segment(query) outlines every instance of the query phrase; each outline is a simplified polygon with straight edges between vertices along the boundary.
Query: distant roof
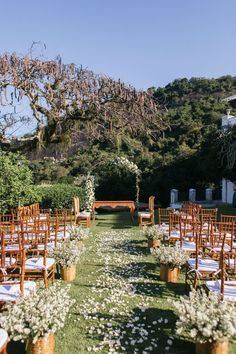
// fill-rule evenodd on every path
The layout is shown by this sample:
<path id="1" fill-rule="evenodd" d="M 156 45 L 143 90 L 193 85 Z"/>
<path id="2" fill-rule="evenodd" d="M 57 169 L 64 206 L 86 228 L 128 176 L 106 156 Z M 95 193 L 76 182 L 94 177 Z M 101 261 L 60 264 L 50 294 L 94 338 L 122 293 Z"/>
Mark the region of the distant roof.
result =
<path id="1" fill-rule="evenodd" d="M 236 94 L 231 96 L 230 96 L 223 99 L 223 101 L 226 101 L 227 102 L 236 100 Z"/>

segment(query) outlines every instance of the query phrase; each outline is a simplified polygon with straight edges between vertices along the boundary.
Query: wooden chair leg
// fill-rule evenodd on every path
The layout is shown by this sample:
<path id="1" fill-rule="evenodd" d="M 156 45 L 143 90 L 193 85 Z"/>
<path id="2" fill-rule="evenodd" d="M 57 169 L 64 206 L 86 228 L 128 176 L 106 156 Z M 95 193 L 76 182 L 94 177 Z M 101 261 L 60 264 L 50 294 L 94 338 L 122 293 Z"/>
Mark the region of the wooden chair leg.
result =
<path id="1" fill-rule="evenodd" d="M 44 271 L 44 276 L 43 274 L 44 281 L 44 285 L 46 289 L 48 286 L 47 275 L 47 271 Z"/>

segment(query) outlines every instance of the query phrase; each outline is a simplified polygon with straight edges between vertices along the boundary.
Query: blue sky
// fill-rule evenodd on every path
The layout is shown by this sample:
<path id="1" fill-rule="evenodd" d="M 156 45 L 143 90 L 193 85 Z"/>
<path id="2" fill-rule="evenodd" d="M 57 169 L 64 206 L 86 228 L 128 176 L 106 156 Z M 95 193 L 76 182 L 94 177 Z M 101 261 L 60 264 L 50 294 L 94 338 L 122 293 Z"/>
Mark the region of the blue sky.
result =
<path id="1" fill-rule="evenodd" d="M 137 88 L 144 89 L 153 86 L 163 86 L 177 78 L 186 77 L 216 77 L 228 74 L 235 75 L 236 51 L 236 0 L 103 0 L 12 0 L 1 2 L 0 41 L 1 52 L 15 52 L 23 54 L 27 52 L 33 41 L 41 41 L 47 45 L 46 58 L 54 59 L 59 53 L 65 63 L 74 62 L 97 72 L 109 75 L 115 79 L 119 78 Z"/>

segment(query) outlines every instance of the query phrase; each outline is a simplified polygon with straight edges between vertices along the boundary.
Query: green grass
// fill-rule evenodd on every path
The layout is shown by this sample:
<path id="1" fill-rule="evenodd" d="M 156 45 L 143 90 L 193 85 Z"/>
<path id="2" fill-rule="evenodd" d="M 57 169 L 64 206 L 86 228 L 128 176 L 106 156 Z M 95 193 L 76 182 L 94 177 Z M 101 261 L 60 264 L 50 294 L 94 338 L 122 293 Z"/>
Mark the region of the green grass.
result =
<path id="1" fill-rule="evenodd" d="M 185 293 L 184 276 L 182 273 L 178 284 L 165 284 L 159 280 L 159 269 L 155 264 L 153 258 L 147 250 L 147 241 L 141 238 L 138 228 L 132 225 L 128 213 L 116 213 L 114 214 L 100 214 L 97 219 L 95 224 L 92 228 L 94 235 L 86 241 L 87 250 L 77 268 L 77 276 L 76 280 L 72 285 L 71 294 L 76 300 L 77 306 L 68 320 L 64 328 L 56 337 L 56 354 L 88 353 L 88 347 L 97 346 L 103 337 L 99 334 L 89 333 L 89 328 L 92 326 L 96 328 L 101 322 L 98 318 L 104 318 L 106 322 L 111 322 L 114 328 L 122 326 L 133 321 L 135 317 L 139 317 L 139 322 L 142 322 L 148 329 L 153 331 L 150 338 L 158 338 L 158 347 L 148 352 L 159 353 L 167 352 L 175 354 L 182 354 L 193 353 L 195 349 L 194 343 L 190 339 L 178 337 L 175 333 L 175 325 L 176 317 L 173 311 L 173 308 L 169 300 L 174 300 Z M 129 247 L 124 249 L 115 247 L 113 252 L 139 252 L 141 255 L 138 265 L 142 271 L 145 279 L 145 283 L 139 282 L 136 285 L 136 296 L 125 300 L 128 308 L 130 312 L 128 316 L 123 314 L 117 313 L 111 317 L 109 306 L 95 316 L 97 319 L 90 319 L 86 320 L 80 316 L 79 311 L 80 306 L 90 299 L 97 301 L 98 299 L 101 304 L 106 296 L 106 290 L 103 294 L 104 298 L 93 292 L 91 290 L 97 279 L 103 273 L 104 267 L 96 253 L 97 245 L 97 239 L 96 234 L 101 231 L 118 231 L 121 229 L 126 230 L 130 230 L 130 237 Z M 127 339 L 130 336 L 136 337 L 127 329 L 122 341 L 125 353 L 134 353 L 134 348 Z M 129 272 L 122 269 L 122 273 L 118 264 L 110 264 L 109 266 L 115 274 L 119 274 L 128 280 L 129 276 Z M 143 297 L 149 305 L 143 314 L 140 309 L 140 301 L 139 296 Z M 165 350 L 169 336 L 173 336 L 173 344 L 168 351 Z M 143 353 L 145 345 L 142 343 L 135 346 L 138 350 L 137 353 Z M 152 321 L 158 321 L 160 318 L 167 319 L 167 323 L 161 323 L 153 324 Z M 236 353 L 236 345 L 231 344 L 230 349 L 230 354 Z M 99 353 L 109 353 L 108 347 L 104 347 Z"/>
<path id="2" fill-rule="evenodd" d="M 63 329 L 56 334 L 56 347 L 55 354 L 75 354 L 94 353 L 96 348 L 103 339 L 103 334 L 109 332 L 108 323 L 110 323 L 111 329 L 123 331 L 121 342 L 123 349 L 122 353 L 157 353 L 186 354 L 195 352 L 195 345 L 191 339 L 180 337 L 175 334 L 175 326 L 176 318 L 171 301 L 186 293 L 184 282 L 184 273 L 181 274 L 178 284 L 167 284 L 159 280 L 159 269 L 156 265 L 147 247 L 147 241 L 141 237 L 138 227 L 132 224 L 129 213 L 121 212 L 108 214 L 99 214 L 92 228 L 93 235 L 85 241 L 86 250 L 77 267 L 77 276 L 71 287 L 71 295 L 77 301 Z M 118 286 L 114 280 L 114 290 L 112 284 L 113 278 L 119 280 L 123 285 L 127 283 L 135 286 L 135 293 L 131 296 L 128 289 L 116 302 L 116 290 Z M 148 330 L 147 340 L 131 346 L 131 339 L 138 340 L 141 335 L 133 333 L 130 324 L 138 326 L 143 323 L 143 328 Z M 108 241 L 104 245 L 99 234 L 103 232 L 108 232 L 108 240 L 114 231 L 118 234 L 123 231 L 127 232 L 123 238 L 113 243 Z M 107 255 L 106 269 L 109 269 L 110 277 L 103 282 L 98 282 L 104 274 L 106 255 Z M 88 305 L 88 313 L 94 310 L 91 318 L 86 318 L 80 313 Z M 24 349 L 10 350 L 8 354 L 19 354 L 24 353 Z M 236 353 L 236 345 L 231 342 L 229 354 Z M 109 353 L 108 346 L 102 346 L 98 353 Z M 173 342 L 167 351 L 167 340 L 171 338 Z M 122 264 L 117 261 L 117 256 L 126 261 Z M 111 299 L 111 291 L 115 290 L 113 294 L 113 300 L 107 303 L 107 299 Z M 102 333 L 97 332 L 101 325 L 105 327 Z M 154 342 L 157 346 L 152 345 L 152 338 Z M 99 305 L 93 306 L 94 302 Z M 157 322 L 162 318 L 162 322 Z M 148 346 L 150 350 L 145 350 Z"/>

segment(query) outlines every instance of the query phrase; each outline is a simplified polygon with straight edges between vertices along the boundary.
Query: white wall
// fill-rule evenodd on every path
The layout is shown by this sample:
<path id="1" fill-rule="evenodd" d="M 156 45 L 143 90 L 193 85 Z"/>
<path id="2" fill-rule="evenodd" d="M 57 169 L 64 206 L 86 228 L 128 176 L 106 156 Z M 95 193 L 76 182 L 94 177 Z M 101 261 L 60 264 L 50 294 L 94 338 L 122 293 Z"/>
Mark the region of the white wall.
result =
<path id="1" fill-rule="evenodd" d="M 236 185 L 229 180 L 225 179 L 223 179 L 222 182 L 222 202 L 230 204 L 232 204 L 233 199 L 233 195 L 236 190 Z"/>

